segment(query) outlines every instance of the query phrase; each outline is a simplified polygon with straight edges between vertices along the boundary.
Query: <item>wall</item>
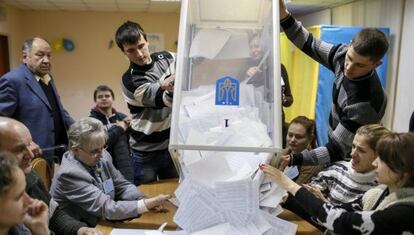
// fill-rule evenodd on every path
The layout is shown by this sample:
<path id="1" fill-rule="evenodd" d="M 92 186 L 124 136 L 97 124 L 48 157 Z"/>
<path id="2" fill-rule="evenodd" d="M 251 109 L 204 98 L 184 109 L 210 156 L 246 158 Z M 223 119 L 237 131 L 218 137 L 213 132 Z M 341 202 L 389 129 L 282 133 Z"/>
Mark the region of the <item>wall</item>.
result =
<path id="1" fill-rule="evenodd" d="M 414 81 L 413 76 L 414 72 L 414 68 L 412 60 L 414 53 L 414 47 L 413 43 L 414 39 L 414 1 L 409 0 L 405 2 L 405 11 L 403 21 L 403 25 L 401 41 L 401 48 L 398 75 L 398 79 L 396 87 L 395 99 L 394 106 L 395 106 L 394 111 L 395 113 L 393 125 L 393 129 L 400 132 L 406 132 L 408 129 L 410 116 L 414 110 Z"/>
<path id="2" fill-rule="evenodd" d="M 52 72 L 65 107 L 75 119 L 88 115 L 93 103 L 92 93 L 98 84 L 106 84 L 113 88 L 116 98 L 115 106 L 117 110 L 129 114 L 123 99 L 120 86 L 121 75 L 125 72 L 129 64 L 127 59 L 115 44 L 113 48 L 109 49 L 109 41 L 114 38 L 115 31 L 125 20 L 132 20 L 140 23 L 146 32 L 164 33 L 166 50 L 176 51 L 175 42 L 178 38 L 179 14 L 169 13 L 132 13 L 96 12 L 40 11 L 21 11 L 22 19 L 22 34 L 23 38 L 35 36 L 40 36 L 50 41 L 53 48 L 53 42 L 60 37 L 72 39 L 76 47 L 73 52 L 60 51 L 53 54 L 52 59 Z"/>
<path id="3" fill-rule="evenodd" d="M 324 10 L 313 13 L 300 16 L 297 17 L 298 20 L 302 22 L 302 23 L 305 27 L 309 27 L 319 25 L 330 25 L 331 23 L 331 9 L 328 9 Z"/>
<path id="4" fill-rule="evenodd" d="M 10 60 L 10 64 L 11 68 L 15 67 L 21 63 L 20 43 L 22 40 L 22 34 L 21 36 L 22 31 L 21 12 L 15 8 L 2 3 L 0 3 L 0 7 L 3 12 L 4 10 L 5 19 L 0 19 L 0 34 L 8 37 L 9 50 Z"/>

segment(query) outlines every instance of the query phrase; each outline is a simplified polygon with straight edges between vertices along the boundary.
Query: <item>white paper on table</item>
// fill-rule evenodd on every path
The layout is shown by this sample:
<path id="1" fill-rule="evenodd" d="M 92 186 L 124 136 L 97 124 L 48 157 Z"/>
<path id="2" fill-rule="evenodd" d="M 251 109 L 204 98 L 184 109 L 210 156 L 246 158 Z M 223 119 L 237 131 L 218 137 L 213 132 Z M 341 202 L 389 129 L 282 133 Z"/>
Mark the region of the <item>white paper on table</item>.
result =
<path id="1" fill-rule="evenodd" d="M 157 230 L 153 230 L 135 229 L 121 229 L 115 228 L 111 231 L 110 235 L 161 235 L 165 234 L 172 235 L 188 235 L 188 233 L 184 231 L 165 231 L 161 232 Z"/>
<path id="2" fill-rule="evenodd" d="M 262 234 L 259 229 L 254 225 L 256 224 L 249 222 L 251 223 L 244 224 L 240 226 L 234 226 L 230 227 L 232 228 L 230 232 L 227 234 L 236 235 L 247 235 L 258 234 Z"/>
<path id="3" fill-rule="evenodd" d="M 202 230 L 192 233 L 191 235 L 228 235 L 228 233 L 230 229 L 230 224 L 228 223 L 224 223 L 205 229 L 206 230 Z"/>
<path id="4" fill-rule="evenodd" d="M 180 206 L 176 212 L 174 218 L 174 222 L 186 231 L 192 233 L 192 232 L 202 230 L 216 225 L 221 224 L 226 222 L 223 213 L 221 213 L 221 207 L 213 197 L 205 194 L 198 194 L 191 197 L 184 197 L 184 201 L 180 202 Z"/>
<path id="5" fill-rule="evenodd" d="M 264 207 L 262 206 L 260 207 L 262 211 L 264 211 L 273 216 L 277 216 L 283 212 L 283 208 L 279 204 L 276 208 L 272 207 Z"/>
<path id="6" fill-rule="evenodd" d="M 268 221 L 260 214 L 263 213 L 258 211 L 257 216 L 256 214 L 253 218 L 253 222 L 256 227 L 260 232 L 260 234 L 262 234 L 271 229 L 272 229 L 272 227 Z"/>
<path id="7" fill-rule="evenodd" d="M 227 182 L 216 182 L 213 190 L 215 196 L 222 206 L 227 209 L 240 212 L 242 213 L 251 214 L 255 213 L 259 209 L 258 200 L 259 202 L 258 193 L 259 195 L 258 189 L 252 181 L 248 179 L 235 181 Z"/>
<path id="8" fill-rule="evenodd" d="M 297 230 L 297 224 L 292 223 L 273 216 L 268 214 L 268 213 L 261 211 L 261 214 L 267 221 L 272 227 L 273 228 L 264 234 L 267 235 L 295 235 L 295 234 Z"/>
<path id="9" fill-rule="evenodd" d="M 202 57 L 212 59 L 217 56 L 217 55 L 222 49 L 226 43 L 229 39 L 231 35 L 229 31 L 217 29 L 202 29 L 198 31 L 192 42 L 189 55 L 190 58 L 197 57 Z"/>
<path id="10" fill-rule="evenodd" d="M 261 206 L 270 207 L 277 207 L 280 203 L 283 197 L 286 193 L 286 190 L 274 183 L 272 184 L 272 188 L 263 195 L 260 197 L 260 201 L 259 205 Z"/>
<path id="11" fill-rule="evenodd" d="M 196 189 L 201 186 L 199 186 L 198 187 L 197 182 L 195 182 L 188 177 L 185 177 L 183 181 L 180 183 L 175 192 L 176 197 L 180 202 L 184 201 L 185 198 L 197 194 L 197 190 Z"/>

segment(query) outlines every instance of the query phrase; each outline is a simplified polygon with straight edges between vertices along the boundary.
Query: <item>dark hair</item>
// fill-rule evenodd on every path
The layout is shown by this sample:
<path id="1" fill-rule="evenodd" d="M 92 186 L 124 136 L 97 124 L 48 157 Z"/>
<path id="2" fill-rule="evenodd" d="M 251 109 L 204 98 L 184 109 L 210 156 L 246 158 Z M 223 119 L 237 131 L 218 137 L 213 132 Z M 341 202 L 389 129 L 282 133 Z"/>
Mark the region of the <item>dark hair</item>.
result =
<path id="1" fill-rule="evenodd" d="M 315 122 L 312 120 L 304 116 L 298 116 L 292 120 L 289 124 L 289 126 L 293 124 L 294 123 L 302 125 L 305 129 L 306 134 L 311 140 L 311 146 L 313 149 L 316 145 L 315 140 Z"/>
<path id="2" fill-rule="evenodd" d="M 375 28 L 365 28 L 358 33 L 351 42 L 351 46 L 352 46 L 356 53 L 362 56 L 369 57 L 372 62 L 378 61 L 384 56 L 388 49 L 389 44 L 384 33 L 379 30 Z"/>
<path id="3" fill-rule="evenodd" d="M 404 187 L 406 185 L 414 186 L 414 133 L 391 133 L 386 135 L 378 141 L 376 147 L 376 151 L 379 157 L 390 169 L 396 173 L 401 175 L 401 179 L 405 174 L 408 174 L 408 177 L 404 183 Z"/>
<path id="4" fill-rule="evenodd" d="M 109 86 L 105 85 L 99 85 L 95 90 L 93 94 L 94 101 L 96 101 L 97 97 L 96 97 L 98 92 L 107 91 L 109 91 L 111 94 L 113 99 L 115 100 L 114 92 L 113 91 Z"/>
<path id="5" fill-rule="evenodd" d="M 15 181 L 15 178 L 14 173 L 18 167 L 17 161 L 15 157 L 11 153 L 5 152 L 0 152 L 0 197 L 4 195 L 10 187 Z"/>
<path id="6" fill-rule="evenodd" d="M 147 40 L 147 36 L 143 28 L 137 23 L 130 21 L 128 21 L 124 23 L 117 29 L 115 36 L 115 40 L 117 44 L 117 45 L 123 52 L 123 45 L 126 44 L 134 44 L 138 42 L 140 39 L 142 35 L 146 41 Z"/>

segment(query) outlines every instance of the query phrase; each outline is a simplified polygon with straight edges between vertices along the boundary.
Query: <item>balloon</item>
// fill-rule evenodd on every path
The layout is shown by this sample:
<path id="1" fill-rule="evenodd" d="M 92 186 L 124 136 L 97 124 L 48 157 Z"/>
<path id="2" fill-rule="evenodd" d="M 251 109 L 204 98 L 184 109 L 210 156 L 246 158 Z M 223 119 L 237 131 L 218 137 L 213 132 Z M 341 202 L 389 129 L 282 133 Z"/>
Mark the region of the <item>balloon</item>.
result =
<path id="1" fill-rule="evenodd" d="M 53 47 L 54 51 L 58 52 L 62 50 L 63 48 L 63 38 L 58 38 L 60 39 L 56 39 L 53 43 Z"/>
<path id="2" fill-rule="evenodd" d="M 69 52 L 74 50 L 74 44 L 72 40 L 68 39 L 63 39 L 63 46 L 65 50 Z"/>

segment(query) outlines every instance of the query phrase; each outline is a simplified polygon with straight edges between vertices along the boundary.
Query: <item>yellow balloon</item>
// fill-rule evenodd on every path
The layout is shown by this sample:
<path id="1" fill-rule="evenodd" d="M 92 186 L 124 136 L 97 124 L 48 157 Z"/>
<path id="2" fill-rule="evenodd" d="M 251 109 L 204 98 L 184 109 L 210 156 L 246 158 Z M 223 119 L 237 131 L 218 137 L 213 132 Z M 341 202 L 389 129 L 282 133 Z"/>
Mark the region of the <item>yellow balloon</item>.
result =
<path id="1" fill-rule="evenodd" d="M 63 48 L 63 38 L 58 38 L 60 39 L 56 39 L 53 43 L 53 47 L 54 51 L 58 52 L 62 50 Z"/>

